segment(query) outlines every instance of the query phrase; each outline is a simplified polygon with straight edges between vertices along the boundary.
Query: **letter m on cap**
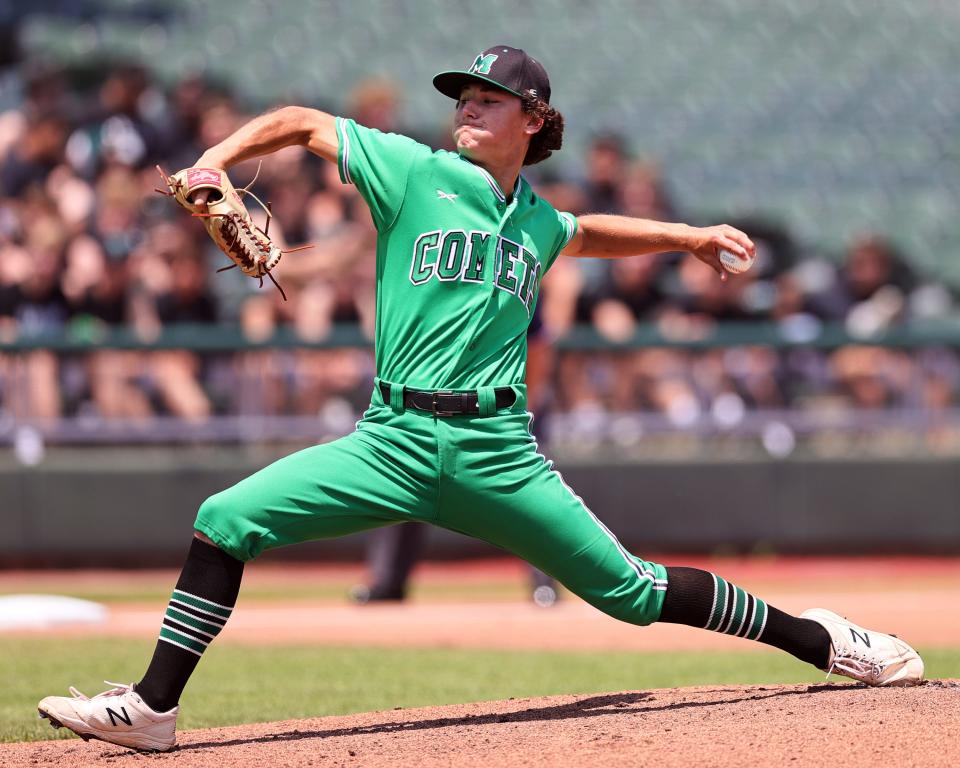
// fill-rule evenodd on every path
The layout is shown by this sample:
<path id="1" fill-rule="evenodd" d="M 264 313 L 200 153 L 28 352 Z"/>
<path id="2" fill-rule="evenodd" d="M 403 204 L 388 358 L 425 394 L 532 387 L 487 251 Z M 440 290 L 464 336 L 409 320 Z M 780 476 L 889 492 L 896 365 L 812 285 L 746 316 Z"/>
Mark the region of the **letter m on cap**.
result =
<path id="1" fill-rule="evenodd" d="M 475 60 L 469 71 L 471 73 L 485 75 L 490 73 L 490 70 L 494 62 L 498 59 L 498 55 L 494 54 L 486 54 L 488 55 L 479 54 Z"/>

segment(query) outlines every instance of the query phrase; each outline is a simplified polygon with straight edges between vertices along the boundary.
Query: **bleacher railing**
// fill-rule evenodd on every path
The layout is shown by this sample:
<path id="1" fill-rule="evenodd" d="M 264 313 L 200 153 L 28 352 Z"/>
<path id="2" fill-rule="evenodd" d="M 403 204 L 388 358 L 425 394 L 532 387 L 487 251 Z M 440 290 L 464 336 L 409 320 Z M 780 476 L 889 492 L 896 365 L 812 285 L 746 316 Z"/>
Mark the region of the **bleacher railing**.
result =
<path id="1" fill-rule="evenodd" d="M 334 326 L 323 338 L 303 339 L 290 327 L 280 327 L 269 338 L 250 340 L 237 325 L 171 325 L 150 336 L 128 328 L 82 324 L 56 332 L 0 336 L 0 358 L 9 364 L 0 367 L 0 444 L 16 445 L 21 441 L 51 444 L 288 442 L 310 443 L 334 438 L 351 430 L 358 412 L 351 410 L 302 416 L 228 410 L 198 421 L 160 415 L 146 420 L 105 419 L 89 412 L 46 420 L 26 418 L 10 405 L 29 383 L 19 363 L 37 351 L 49 351 L 59 359 L 83 357 L 105 350 L 156 351 L 185 349 L 205 358 L 222 358 L 258 351 L 372 349 L 372 341 L 355 325 Z M 769 453 L 789 455 L 803 436 L 825 431 L 847 434 L 869 434 L 891 429 L 905 434 L 949 427 L 960 430 L 960 410 L 952 406 L 934 410 L 915 404 L 891 408 L 812 411 L 794 408 L 748 409 L 733 414 L 712 412 L 708 407 L 679 420 L 672 415 L 641 410 L 582 414 L 554 410 L 550 415 L 551 438 L 575 450 L 605 445 L 636 446 L 646 438 L 678 433 L 695 438 L 738 436 L 757 439 Z M 826 353 L 852 344 L 902 349 L 941 348 L 960 357 L 960 319 L 899 325 L 868 336 L 851 334 L 843 325 L 796 322 L 781 324 L 718 324 L 684 337 L 672 336 L 652 324 L 638 326 L 632 337 L 619 343 L 611 341 L 589 326 L 576 327 L 554 344 L 558 352 L 615 353 L 650 347 L 698 350 L 760 346 L 781 351 L 808 348 Z M 369 393 L 355 392 L 357 404 Z"/>
<path id="2" fill-rule="evenodd" d="M 914 348 L 934 346 L 960 347 L 960 318 L 896 326 L 865 335 L 850 333 L 842 323 L 720 323 L 686 335 L 673 335 L 652 324 L 640 324 L 630 338 L 622 341 L 608 339 L 590 326 L 577 326 L 553 343 L 559 351 L 623 350 L 640 347 L 671 347 L 689 349 L 705 349 L 745 346 L 763 346 L 779 349 L 806 347 L 827 350 L 849 345 L 865 345 L 902 348 Z M 373 343 L 358 326 L 351 324 L 334 325 L 322 338 L 306 339 L 287 326 L 278 327 L 272 335 L 261 339 L 249 338 L 238 325 L 182 324 L 170 325 L 155 333 L 140 333 L 129 327 L 98 327 L 85 324 L 78 328 L 67 327 L 55 332 L 0 334 L 0 353 L 15 353 L 44 349 L 58 353 L 82 353 L 106 349 L 143 351 L 181 349 L 199 353 L 230 352 L 270 349 L 324 349 L 372 347 Z"/>

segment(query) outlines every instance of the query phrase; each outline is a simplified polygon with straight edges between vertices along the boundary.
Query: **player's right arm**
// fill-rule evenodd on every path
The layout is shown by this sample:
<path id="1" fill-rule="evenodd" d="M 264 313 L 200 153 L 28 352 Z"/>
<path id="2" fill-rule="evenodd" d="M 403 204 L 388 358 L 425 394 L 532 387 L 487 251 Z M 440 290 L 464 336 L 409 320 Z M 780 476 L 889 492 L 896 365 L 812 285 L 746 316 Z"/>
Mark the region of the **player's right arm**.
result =
<path id="1" fill-rule="evenodd" d="M 577 217 L 576 231 L 560 253 L 569 256 L 611 258 L 676 251 L 688 251 L 715 270 L 722 279 L 726 279 L 726 271 L 720 263 L 719 250 L 728 250 L 745 261 L 755 255 L 755 245 L 745 233 L 728 225 L 705 227 L 694 227 L 680 223 L 670 223 L 624 216 L 593 214 Z"/>
<path id="2" fill-rule="evenodd" d="M 194 165 L 201 167 L 219 168 L 225 170 L 241 162 L 274 152 L 288 146 L 299 145 L 332 162 L 338 162 L 338 141 L 335 117 L 319 110 L 296 106 L 287 106 L 261 115 L 248 122 L 221 142 L 205 151 Z"/>

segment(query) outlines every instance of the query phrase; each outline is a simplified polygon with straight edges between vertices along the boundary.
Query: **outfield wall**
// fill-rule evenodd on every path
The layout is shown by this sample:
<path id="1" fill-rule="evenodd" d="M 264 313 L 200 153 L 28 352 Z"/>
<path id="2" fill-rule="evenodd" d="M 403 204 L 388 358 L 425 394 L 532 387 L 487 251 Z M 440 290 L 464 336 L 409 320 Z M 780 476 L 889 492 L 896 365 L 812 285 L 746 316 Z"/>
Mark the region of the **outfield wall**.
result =
<path id="1" fill-rule="evenodd" d="M 937 553 L 960 553 L 960 474 L 957 460 L 836 461 L 791 460 L 778 462 L 605 464 L 559 463 L 565 479 L 634 552 Z M 184 451 L 75 452 L 50 456 L 41 466 L 30 468 L 0 463 L 3 534 L 0 538 L 0 566 L 44 566 L 82 564 L 154 565 L 178 563 L 189 538 L 196 509 L 206 496 L 237 481 L 275 457 L 267 453 L 228 454 L 218 449 Z M 362 556 L 362 538 L 357 536 L 291 547 L 268 556 L 299 559 L 355 559 Z M 492 554 L 492 547 L 436 529 L 430 543 L 430 555 L 443 558 Z"/>

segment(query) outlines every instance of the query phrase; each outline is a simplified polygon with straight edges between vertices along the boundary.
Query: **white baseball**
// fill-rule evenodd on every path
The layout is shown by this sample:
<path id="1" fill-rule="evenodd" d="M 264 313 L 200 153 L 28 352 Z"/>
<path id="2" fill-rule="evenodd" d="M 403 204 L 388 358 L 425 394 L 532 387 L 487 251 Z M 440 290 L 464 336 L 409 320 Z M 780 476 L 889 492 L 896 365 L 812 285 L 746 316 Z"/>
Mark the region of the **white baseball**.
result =
<path id="1" fill-rule="evenodd" d="M 743 273 L 751 268 L 755 260 L 755 256 L 749 255 L 747 259 L 743 259 L 728 250 L 722 249 L 719 252 L 719 258 L 720 262 L 726 271 L 735 274 Z"/>

